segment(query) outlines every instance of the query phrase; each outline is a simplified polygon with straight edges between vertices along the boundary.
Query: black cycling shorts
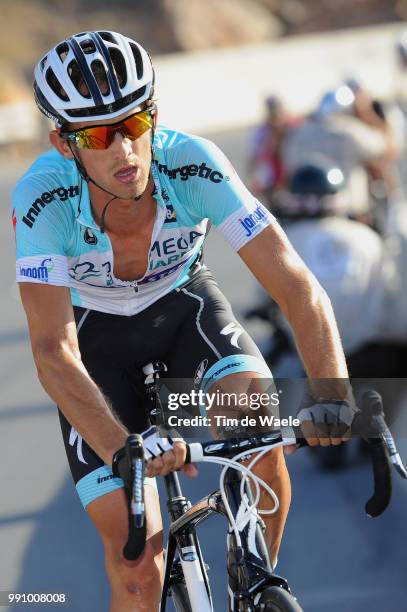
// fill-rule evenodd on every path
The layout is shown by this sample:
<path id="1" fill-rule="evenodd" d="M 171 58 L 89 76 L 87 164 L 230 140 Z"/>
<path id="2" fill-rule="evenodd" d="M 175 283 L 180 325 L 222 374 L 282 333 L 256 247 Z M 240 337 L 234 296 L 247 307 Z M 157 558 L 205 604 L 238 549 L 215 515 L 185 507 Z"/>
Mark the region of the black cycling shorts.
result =
<path id="1" fill-rule="evenodd" d="M 151 405 L 145 394 L 143 366 L 154 361 L 163 361 L 168 369 L 166 377 L 194 379 L 198 377 L 213 381 L 233 372 L 255 371 L 271 379 L 271 374 L 256 344 L 234 317 L 230 304 L 223 294 L 209 271 L 203 269 L 184 285 L 168 294 L 140 313 L 129 317 L 74 307 L 79 344 L 82 360 L 88 372 L 107 398 L 122 422 L 130 431 L 140 433 L 149 426 L 148 416 Z M 122 481 L 114 477 L 109 467 L 95 454 L 60 411 L 60 419 L 67 456 L 78 493 L 85 507 L 96 498 L 122 486 Z"/>

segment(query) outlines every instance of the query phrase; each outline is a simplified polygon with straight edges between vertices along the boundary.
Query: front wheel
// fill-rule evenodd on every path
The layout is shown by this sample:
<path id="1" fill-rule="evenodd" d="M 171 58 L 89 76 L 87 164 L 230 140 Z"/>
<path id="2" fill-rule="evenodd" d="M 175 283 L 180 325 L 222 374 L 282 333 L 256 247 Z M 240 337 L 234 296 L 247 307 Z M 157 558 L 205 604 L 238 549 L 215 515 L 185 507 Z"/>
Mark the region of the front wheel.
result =
<path id="1" fill-rule="evenodd" d="M 281 587 L 274 586 L 268 588 L 262 593 L 256 606 L 255 610 L 259 612 L 304 612 L 295 598 L 288 591 Z"/>

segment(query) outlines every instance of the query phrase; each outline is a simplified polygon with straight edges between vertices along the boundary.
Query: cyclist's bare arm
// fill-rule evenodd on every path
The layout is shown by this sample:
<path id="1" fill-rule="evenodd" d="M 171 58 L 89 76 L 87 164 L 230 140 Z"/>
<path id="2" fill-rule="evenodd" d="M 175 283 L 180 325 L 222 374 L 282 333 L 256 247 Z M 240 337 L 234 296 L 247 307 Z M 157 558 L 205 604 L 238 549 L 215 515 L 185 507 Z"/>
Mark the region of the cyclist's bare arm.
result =
<path id="1" fill-rule="evenodd" d="M 58 405 L 70 423 L 102 459 L 109 465 L 113 453 L 125 443 L 128 434 L 125 428 L 116 420 L 99 389 L 90 377 L 82 362 L 77 340 L 76 327 L 68 288 L 35 283 L 20 283 L 20 293 L 28 321 L 32 350 L 40 381 L 45 390 Z"/>
<path id="2" fill-rule="evenodd" d="M 240 249 L 239 254 L 248 267 L 271 296 L 279 305 L 293 330 L 298 348 L 310 380 L 321 379 L 348 379 L 348 374 L 342 346 L 331 303 L 326 293 L 291 245 L 282 229 L 276 223 L 264 229 L 261 233 Z M 339 381 L 334 384 L 329 382 L 329 394 L 338 397 L 347 394 L 347 386 Z M 319 390 L 318 395 L 326 395 L 326 391 L 320 387 L 324 384 L 321 380 L 318 384 Z"/>
<path id="3" fill-rule="evenodd" d="M 124 445 L 129 432 L 125 428 L 115 417 L 97 385 L 93 382 L 81 360 L 69 288 L 40 284 L 20 283 L 20 291 L 24 308 L 27 316 L 33 354 L 41 384 L 49 395 L 58 405 L 70 423 L 105 463 L 111 465 L 112 456 L 116 450 Z M 167 473 L 173 469 L 180 468 L 185 463 L 186 449 L 184 444 L 175 443 L 173 450 L 167 452 L 162 456 L 148 462 L 146 472 L 148 476 Z M 184 471 L 190 475 L 195 475 L 196 469 L 192 466 L 186 466 Z"/>

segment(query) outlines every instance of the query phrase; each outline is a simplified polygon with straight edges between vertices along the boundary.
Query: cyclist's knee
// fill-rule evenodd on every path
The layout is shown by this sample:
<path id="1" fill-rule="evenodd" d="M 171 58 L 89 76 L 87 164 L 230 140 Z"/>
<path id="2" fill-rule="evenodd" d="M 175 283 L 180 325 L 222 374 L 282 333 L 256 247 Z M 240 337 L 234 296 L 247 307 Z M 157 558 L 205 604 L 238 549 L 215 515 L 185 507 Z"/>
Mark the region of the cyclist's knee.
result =
<path id="1" fill-rule="evenodd" d="M 137 561 L 129 561 L 125 559 L 122 552 L 124 543 L 116 544 L 109 543 L 105 544 L 105 556 L 107 569 L 113 589 L 117 589 L 124 590 L 128 596 L 133 595 L 142 599 L 150 596 L 152 591 L 158 588 L 161 584 L 163 568 L 163 557 L 162 552 L 157 552 L 156 547 L 149 541 L 147 541 L 144 551 Z"/>
<path id="2" fill-rule="evenodd" d="M 152 487 L 146 486 L 145 491 L 147 530 L 147 539 L 144 551 L 137 561 L 127 561 L 122 553 L 128 537 L 128 521 L 127 506 L 123 490 L 121 489 L 101 497 L 88 506 L 87 510 L 101 537 L 104 545 L 106 567 L 113 594 L 117 599 L 128 598 L 133 599 L 136 604 L 138 610 L 151 610 L 151 602 L 159 597 L 163 565 L 163 537 L 161 516 L 157 491 Z M 150 608 L 143 608 L 145 602 L 149 602 Z"/>
<path id="3" fill-rule="evenodd" d="M 163 570 L 162 555 L 157 553 L 151 543 L 147 542 L 144 552 L 136 562 L 130 562 L 123 558 L 121 546 L 105 545 L 106 556 L 105 561 L 112 594 L 112 609 L 129 609 L 139 612 L 150 612 L 158 610 L 161 595 Z"/>

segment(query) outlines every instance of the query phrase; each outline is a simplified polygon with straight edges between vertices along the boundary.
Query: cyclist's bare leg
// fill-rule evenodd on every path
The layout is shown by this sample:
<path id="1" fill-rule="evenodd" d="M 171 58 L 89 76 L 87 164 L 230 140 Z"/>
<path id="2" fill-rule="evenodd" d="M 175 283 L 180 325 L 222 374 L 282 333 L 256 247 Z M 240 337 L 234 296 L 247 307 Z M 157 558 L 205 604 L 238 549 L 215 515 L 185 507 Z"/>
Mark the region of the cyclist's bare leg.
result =
<path id="1" fill-rule="evenodd" d="M 274 514 L 268 517 L 266 515 L 262 517 L 266 525 L 266 531 L 265 535 L 270 554 L 271 562 L 275 567 L 291 500 L 291 484 L 282 449 L 278 447 L 266 455 L 253 467 L 253 472 L 265 481 L 275 492 L 279 500 L 279 510 Z M 245 394 L 258 393 L 264 393 L 267 387 L 267 383 L 262 375 L 255 372 L 238 372 L 224 377 L 215 383 L 210 389 L 210 393 L 218 392 L 229 393 L 234 393 L 241 397 Z M 212 408 L 208 416 L 212 417 L 218 410 L 221 414 L 233 416 L 242 416 L 244 412 L 250 414 L 250 409 L 239 403 L 239 407 L 227 409 L 225 405 Z M 262 490 L 259 505 L 259 509 L 270 509 L 274 508 L 274 502 L 267 493 Z M 222 437 L 221 427 L 217 434 Z M 255 416 L 254 411 L 250 415 Z"/>
<path id="2" fill-rule="evenodd" d="M 134 562 L 130 562 L 124 559 L 122 551 L 128 536 L 128 519 L 126 503 L 123 489 L 109 493 L 97 499 L 88 506 L 87 510 L 101 537 L 105 548 L 105 562 L 112 593 L 110 612 L 157 612 L 159 607 L 163 576 L 163 542 L 162 525 L 158 494 L 154 487 L 145 485 L 145 502 L 148 530 L 146 548 L 140 559 Z"/>
<path id="3" fill-rule="evenodd" d="M 276 514 L 270 516 L 264 515 L 262 517 L 266 526 L 265 537 L 268 547 L 273 568 L 276 565 L 278 554 L 289 509 L 291 500 L 291 484 L 282 449 L 278 448 L 271 451 L 260 460 L 253 469 L 253 472 L 267 483 L 275 492 L 279 500 L 279 509 Z M 258 508 L 262 510 L 268 510 L 274 508 L 274 502 L 266 492 L 262 489 Z"/>

